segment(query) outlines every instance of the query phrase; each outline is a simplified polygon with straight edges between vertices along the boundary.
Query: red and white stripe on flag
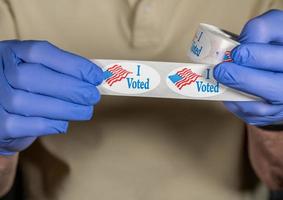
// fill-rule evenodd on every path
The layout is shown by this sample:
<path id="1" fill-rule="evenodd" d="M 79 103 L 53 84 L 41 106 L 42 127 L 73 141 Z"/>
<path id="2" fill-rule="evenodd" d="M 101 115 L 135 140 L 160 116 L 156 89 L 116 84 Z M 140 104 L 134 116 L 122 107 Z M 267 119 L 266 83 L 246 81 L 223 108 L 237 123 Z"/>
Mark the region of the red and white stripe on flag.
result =
<path id="1" fill-rule="evenodd" d="M 113 65 L 113 66 L 107 69 L 107 71 L 111 72 L 113 75 L 106 80 L 106 81 L 111 87 L 115 82 L 120 81 L 128 76 L 128 75 L 132 73 L 133 72 L 126 71 L 128 70 L 123 69 L 121 65 Z"/>
<path id="2" fill-rule="evenodd" d="M 176 87 L 181 90 L 184 86 L 189 85 L 194 82 L 200 77 L 202 76 L 195 73 L 191 71 L 193 70 L 186 68 L 182 69 L 181 71 L 177 72 L 178 75 L 182 77 L 183 78 L 175 83 Z"/>

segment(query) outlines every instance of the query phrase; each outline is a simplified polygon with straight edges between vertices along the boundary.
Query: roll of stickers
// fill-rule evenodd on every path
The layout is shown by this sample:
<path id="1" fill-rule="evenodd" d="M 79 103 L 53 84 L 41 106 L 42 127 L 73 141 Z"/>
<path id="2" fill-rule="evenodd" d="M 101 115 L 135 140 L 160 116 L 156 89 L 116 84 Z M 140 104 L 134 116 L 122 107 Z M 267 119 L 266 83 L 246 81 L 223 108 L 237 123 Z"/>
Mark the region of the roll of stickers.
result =
<path id="1" fill-rule="evenodd" d="M 213 76 L 213 69 L 216 64 L 224 61 L 228 62 L 232 61 L 230 55 L 232 49 L 239 44 L 236 40 L 234 34 L 222 30 L 214 26 L 206 24 L 200 24 L 198 29 L 188 51 L 188 56 L 193 62 L 198 64 L 188 63 L 160 62 L 146 61 L 116 60 L 91 60 L 101 66 L 104 72 L 104 81 L 99 88 L 102 95 L 130 96 L 145 97 L 184 99 L 211 100 L 230 101 L 252 101 L 260 99 L 258 98 L 226 87 L 215 80 Z"/>
<path id="2" fill-rule="evenodd" d="M 93 62 L 102 67 L 104 74 L 104 82 L 98 87 L 102 95 L 128 96 L 145 97 L 170 98 L 179 99 L 217 100 L 226 101 L 247 101 L 254 100 L 255 97 L 233 90 L 222 85 L 213 78 L 213 66 L 205 64 L 180 63 L 168 62 L 138 61 L 122 60 L 92 60 Z"/>
<path id="3" fill-rule="evenodd" d="M 231 50 L 239 44 L 236 40 L 237 36 L 234 34 L 227 31 L 222 30 L 217 27 L 210 25 L 201 23 L 198 28 L 196 32 L 195 36 L 189 49 L 187 54 L 191 61 L 195 63 L 202 63 L 206 64 L 215 65 L 223 61 L 227 62 L 232 61 L 230 54 Z"/>

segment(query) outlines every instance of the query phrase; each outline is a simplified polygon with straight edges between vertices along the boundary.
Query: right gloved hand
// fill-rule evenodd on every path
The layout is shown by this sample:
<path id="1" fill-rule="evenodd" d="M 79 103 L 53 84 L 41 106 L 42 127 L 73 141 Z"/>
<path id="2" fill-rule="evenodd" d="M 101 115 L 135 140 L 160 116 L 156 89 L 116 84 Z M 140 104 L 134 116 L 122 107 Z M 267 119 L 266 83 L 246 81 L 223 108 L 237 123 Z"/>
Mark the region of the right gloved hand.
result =
<path id="1" fill-rule="evenodd" d="M 100 99 L 100 94 L 96 87 L 103 81 L 103 72 L 99 67 L 88 60 L 81 57 L 64 51 L 45 41 L 14 41 L 0 41 L 0 154 L 5 156 L 12 155 L 27 148 L 37 137 L 41 136 L 66 132 L 69 120 L 87 120 L 92 117 L 93 107 Z"/>
<path id="2" fill-rule="evenodd" d="M 283 118 L 283 90 L 282 86 L 283 82 L 283 30 L 282 26 L 283 22 L 283 10 L 271 10 L 249 21 L 244 27 L 239 38 L 241 44 L 232 50 L 232 56 L 233 62 L 225 62 L 218 65 L 214 68 L 214 77 L 221 83 L 238 90 L 257 96 L 261 97 L 262 101 L 242 102 L 225 102 L 226 108 L 247 123 L 251 125 L 261 126 L 272 125 L 280 123 L 281 125 Z"/>

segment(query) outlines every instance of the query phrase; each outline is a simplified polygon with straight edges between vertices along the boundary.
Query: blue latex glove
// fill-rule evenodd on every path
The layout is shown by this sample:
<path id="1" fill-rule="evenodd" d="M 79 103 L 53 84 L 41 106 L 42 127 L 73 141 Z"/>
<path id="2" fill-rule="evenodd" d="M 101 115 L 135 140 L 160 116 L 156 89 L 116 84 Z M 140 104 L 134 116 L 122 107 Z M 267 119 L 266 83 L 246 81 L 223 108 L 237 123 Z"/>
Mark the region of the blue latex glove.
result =
<path id="1" fill-rule="evenodd" d="M 217 66 L 214 71 L 214 77 L 223 84 L 241 91 L 261 97 L 264 100 L 257 102 L 225 102 L 226 107 L 232 112 L 249 124 L 256 125 L 268 125 L 279 122 L 283 120 L 283 11 L 277 10 L 272 10 L 249 21 L 243 29 L 239 39 L 241 44 L 232 51 L 232 55 L 233 63 L 222 63 Z"/>
<path id="2" fill-rule="evenodd" d="M 12 155 L 27 148 L 37 137 L 41 136 L 66 132 L 69 120 L 87 120 L 91 118 L 93 110 L 93 105 L 99 101 L 100 95 L 96 87 L 102 82 L 103 78 L 102 70 L 97 66 L 88 60 L 76 55 L 61 50 L 47 42 L 37 41 L 4 41 L 0 43 L 0 155 Z"/>

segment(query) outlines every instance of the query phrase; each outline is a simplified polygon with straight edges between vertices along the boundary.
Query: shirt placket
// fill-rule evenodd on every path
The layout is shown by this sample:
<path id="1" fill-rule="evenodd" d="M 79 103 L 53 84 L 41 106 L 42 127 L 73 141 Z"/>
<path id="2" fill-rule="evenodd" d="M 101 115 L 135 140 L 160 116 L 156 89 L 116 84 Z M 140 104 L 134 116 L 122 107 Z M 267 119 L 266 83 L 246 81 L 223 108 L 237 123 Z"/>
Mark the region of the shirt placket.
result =
<path id="1" fill-rule="evenodd" d="M 133 17 L 134 17 L 132 27 L 132 36 L 131 40 L 133 47 L 140 48 L 159 45 L 162 41 L 164 37 L 165 32 L 165 28 L 164 23 L 170 19 L 171 13 L 172 11 L 169 10 L 174 1 L 170 0 L 171 1 L 165 0 L 140 0 L 135 7 L 135 11 Z"/>

